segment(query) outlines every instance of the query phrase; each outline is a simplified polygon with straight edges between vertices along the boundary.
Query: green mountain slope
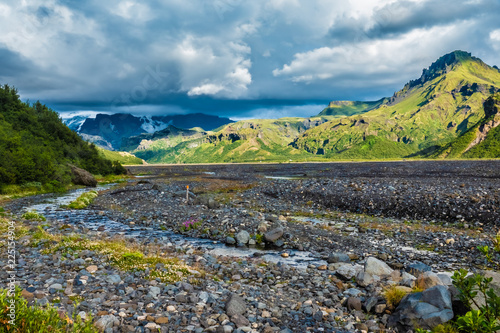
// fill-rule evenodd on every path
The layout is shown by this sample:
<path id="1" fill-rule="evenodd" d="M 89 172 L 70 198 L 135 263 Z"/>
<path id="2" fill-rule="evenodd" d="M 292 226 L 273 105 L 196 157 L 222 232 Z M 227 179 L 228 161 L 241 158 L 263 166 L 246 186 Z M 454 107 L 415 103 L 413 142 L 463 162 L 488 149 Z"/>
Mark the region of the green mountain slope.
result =
<path id="1" fill-rule="evenodd" d="M 484 109 L 485 117 L 464 133 L 451 142 L 432 153 L 427 157 L 438 158 L 496 158 L 500 157 L 500 127 L 497 126 L 500 124 L 500 94 L 496 94 L 489 97 L 484 104 Z"/>
<path id="2" fill-rule="evenodd" d="M 31 105 L 20 101 L 17 90 L 5 85 L 0 90 L 0 192 L 7 185 L 35 182 L 45 184 L 47 190 L 57 189 L 71 182 L 69 163 L 85 169 L 91 173 L 105 175 L 112 173 L 116 170 L 110 161 L 100 156 L 94 145 L 90 145 L 63 124 L 57 113 L 38 102 Z"/>
<path id="3" fill-rule="evenodd" d="M 329 103 L 328 107 L 322 110 L 317 116 L 350 116 L 370 111 L 378 107 L 384 103 L 385 103 L 389 100 L 384 98 L 377 101 L 369 101 L 365 102 L 359 101 L 333 101 Z"/>
<path id="4" fill-rule="evenodd" d="M 407 83 L 403 89 L 397 92 L 389 99 L 376 108 L 365 113 L 333 120 L 305 132 L 292 143 L 295 148 L 322 155 L 329 158 L 347 159 L 358 158 L 394 158 L 406 156 L 432 146 L 447 144 L 466 131 L 484 117 L 483 103 L 489 95 L 500 90 L 500 71 L 485 64 L 480 60 L 465 52 L 455 51 L 440 58 L 427 69 L 425 69 L 419 79 Z"/>
<path id="5" fill-rule="evenodd" d="M 145 149 L 136 149 L 131 152 L 150 163 L 200 163 L 223 162 L 241 162 L 274 161 L 304 160 L 315 156 L 289 145 L 299 134 L 326 121 L 325 116 L 317 118 L 289 118 L 254 120 L 241 121 L 226 125 L 216 132 L 210 132 L 200 137 L 186 139 L 175 145 L 168 146 L 169 142 L 162 141 L 162 139 L 154 141 Z"/>
<path id="6" fill-rule="evenodd" d="M 140 165 L 145 164 L 143 160 L 127 152 L 117 151 L 111 151 L 97 146 L 97 148 L 100 154 L 105 158 L 111 161 L 116 161 L 124 165 Z"/>

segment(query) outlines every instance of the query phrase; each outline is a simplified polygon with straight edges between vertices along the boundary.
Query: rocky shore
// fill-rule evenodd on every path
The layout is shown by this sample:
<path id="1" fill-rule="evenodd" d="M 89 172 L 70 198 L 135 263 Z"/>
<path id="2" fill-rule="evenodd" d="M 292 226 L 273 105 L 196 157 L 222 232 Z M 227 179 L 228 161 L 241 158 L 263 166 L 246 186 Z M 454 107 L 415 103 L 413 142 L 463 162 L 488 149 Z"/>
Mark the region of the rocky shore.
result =
<path id="1" fill-rule="evenodd" d="M 120 224 L 125 233 L 116 233 L 105 224 L 94 228 L 72 221 L 71 212 L 43 223 L 20 218 L 23 208 L 44 198 L 24 198 L 1 204 L 11 213 L 4 218 L 12 220 L 23 230 L 18 241 L 18 282 L 26 299 L 33 303 L 55 305 L 65 314 L 92 315 L 96 328 L 105 332 L 410 332 L 416 327 L 431 328 L 452 318 L 461 310 L 450 277 L 453 271 L 460 268 L 491 275 L 497 283 L 500 279 L 477 250 L 477 246 L 491 245 L 491 238 L 497 231 L 500 181 L 495 165 L 474 165 L 474 169 L 437 166 L 415 172 L 390 165 L 366 164 L 363 170 L 357 165 L 282 166 L 183 166 L 130 168 L 133 173 L 148 171 L 149 175 L 131 180 L 101 192 L 89 209 L 91 216 L 104 216 Z M 167 237 L 155 235 L 163 231 L 221 242 L 228 245 L 224 255 L 187 241 L 180 245 Z M 258 248 L 262 250 L 243 257 L 230 257 L 231 249 Z M 286 260 L 300 257 L 304 250 L 315 260 L 310 263 L 298 261 L 296 265 Z M 128 228 L 144 228 L 145 237 L 125 237 Z M 391 294 L 408 294 L 398 307 Z M 124 254 L 113 250 L 117 247 L 111 241 L 131 249 Z M 273 260 L 267 260 L 263 255 L 268 250 L 278 251 Z M 6 248 L 0 249 L 0 261 L 4 261 Z M 4 289 L 5 272 L 0 272 L 0 280 Z M 433 172 L 446 169 L 446 174 Z"/>

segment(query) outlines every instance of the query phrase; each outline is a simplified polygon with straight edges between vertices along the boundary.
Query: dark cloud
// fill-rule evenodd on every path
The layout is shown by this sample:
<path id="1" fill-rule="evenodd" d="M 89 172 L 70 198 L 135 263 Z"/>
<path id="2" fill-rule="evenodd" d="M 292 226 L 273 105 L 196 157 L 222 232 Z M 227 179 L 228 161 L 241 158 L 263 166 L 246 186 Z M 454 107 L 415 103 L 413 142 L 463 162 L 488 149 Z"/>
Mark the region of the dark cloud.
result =
<path id="1" fill-rule="evenodd" d="M 201 112 L 238 117 L 270 114 L 300 114 L 334 99 L 377 99 L 391 94 L 409 80 L 419 77 L 422 69 L 445 53 L 458 49 L 466 50 L 488 62 L 496 60 L 500 45 L 491 40 L 490 33 L 499 28 L 498 13 L 500 9 L 497 0 L 461 1 L 399 1 L 386 5 L 384 0 L 333 2 L 329 0 L 267 0 L 161 1 L 113 0 L 105 1 L 47 0 L 41 7 L 36 0 L 19 1 L 9 0 L 0 3 L 0 82 L 15 85 L 23 98 L 39 99 L 60 112 L 86 110 L 97 111 L 173 113 Z"/>

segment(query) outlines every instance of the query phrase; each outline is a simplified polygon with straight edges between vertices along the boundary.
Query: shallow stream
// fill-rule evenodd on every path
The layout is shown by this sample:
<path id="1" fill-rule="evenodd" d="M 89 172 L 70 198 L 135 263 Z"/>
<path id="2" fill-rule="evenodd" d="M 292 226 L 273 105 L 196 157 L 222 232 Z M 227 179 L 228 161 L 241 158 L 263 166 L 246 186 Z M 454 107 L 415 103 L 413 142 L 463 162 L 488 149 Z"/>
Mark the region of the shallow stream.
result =
<path id="1" fill-rule="evenodd" d="M 242 258 L 247 257 L 258 256 L 265 260 L 270 262 L 281 263 L 300 268 L 306 268 L 309 264 L 318 265 L 324 265 L 326 262 L 312 256 L 311 252 L 291 250 L 286 250 L 290 257 L 284 258 L 280 254 L 284 251 L 268 250 L 262 250 L 254 248 L 228 246 L 221 242 L 207 239 L 188 237 L 174 232 L 170 230 L 163 230 L 156 228 L 137 225 L 129 225 L 110 219 L 104 212 L 88 209 L 76 210 L 60 207 L 63 205 L 67 205 L 72 201 L 85 192 L 91 191 L 93 189 L 86 188 L 71 191 L 60 196 L 42 200 L 44 201 L 24 208 L 27 210 L 34 210 L 43 215 L 49 220 L 57 220 L 70 225 L 83 226 L 90 230 L 106 232 L 111 235 L 121 235 L 128 238 L 133 238 L 153 241 L 157 241 L 181 247 L 188 247 L 205 250 L 210 254 L 215 255 L 233 256 Z M 97 187 L 97 190 L 102 190 L 109 189 L 113 185 L 105 185 Z"/>

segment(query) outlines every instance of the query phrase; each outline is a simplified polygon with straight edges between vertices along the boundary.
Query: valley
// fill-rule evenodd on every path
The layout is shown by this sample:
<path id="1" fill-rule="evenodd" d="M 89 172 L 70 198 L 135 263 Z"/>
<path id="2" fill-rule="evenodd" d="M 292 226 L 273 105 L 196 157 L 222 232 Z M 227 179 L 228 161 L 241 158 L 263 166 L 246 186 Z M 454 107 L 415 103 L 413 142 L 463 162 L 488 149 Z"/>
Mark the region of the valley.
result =
<path id="1" fill-rule="evenodd" d="M 425 327 L 450 318 L 443 314 L 431 321 L 408 305 L 398 309 L 384 291 L 392 285 L 407 293 L 420 293 L 449 286 L 451 272 L 461 268 L 495 277 L 495 288 L 500 287 L 499 273 L 489 270 L 496 264 L 487 262 L 476 247 L 486 245 L 491 246 L 498 229 L 500 198 L 500 166 L 498 161 L 412 161 L 406 162 L 166 165 L 132 166 L 127 168 L 134 176 L 123 183 L 101 187 L 97 198 L 84 210 L 71 210 L 63 206 L 71 198 L 52 202 L 54 195 L 33 196 L 1 203 L 5 210 L 0 222 L 15 221 L 20 243 L 18 281 L 29 304 L 57 303 L 62 316 L 78 313 L 93 317 L 94 326 L 100 331 L 134 332 L 138 326 L 145 330 L 212 332 L 227 331 L 270 332 L 342 332 L 367 331 L 402 332 L 410 329 L 402 311 L 411 312 L 416 324 Z M 46 223 L 20 216 L 25 211 L 34 209 L 47 219 Z M 86 189 L 68 196 L 75 198 Z M 444 307 L 444 314 L 453 309 Z"/>

